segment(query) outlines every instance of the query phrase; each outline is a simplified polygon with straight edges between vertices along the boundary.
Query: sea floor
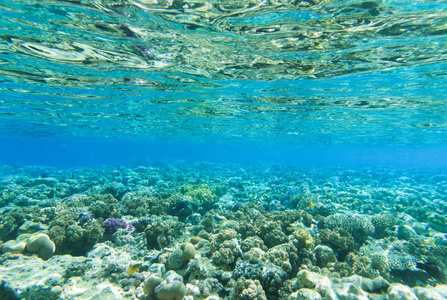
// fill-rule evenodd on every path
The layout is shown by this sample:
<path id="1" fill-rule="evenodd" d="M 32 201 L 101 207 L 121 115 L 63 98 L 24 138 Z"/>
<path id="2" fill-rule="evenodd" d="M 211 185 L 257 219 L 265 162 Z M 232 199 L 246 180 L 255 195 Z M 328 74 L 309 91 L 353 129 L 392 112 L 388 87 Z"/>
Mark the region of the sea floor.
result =
<path id="1" fill-rule="evenodd" d="M 315 169 L 280 165 L 197 163 L 173 161 L 156 161 L 124 166 L 108 166 L 100 168 L 70 169 L 30 166 L 0 166 L 0 238 L 1 242 L 0 269 L 0 299 L 284 299 L 447 299 L 446 275 L 447 253 L 447 175 L 438 171 L 379 169 Z"/>

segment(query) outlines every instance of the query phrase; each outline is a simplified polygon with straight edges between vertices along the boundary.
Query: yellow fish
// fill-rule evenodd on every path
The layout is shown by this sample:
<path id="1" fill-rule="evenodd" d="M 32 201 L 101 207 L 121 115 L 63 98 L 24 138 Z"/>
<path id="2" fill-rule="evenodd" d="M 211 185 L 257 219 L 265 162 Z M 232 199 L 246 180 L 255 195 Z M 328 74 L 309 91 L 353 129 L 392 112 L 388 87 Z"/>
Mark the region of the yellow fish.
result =
<path id="1" fill-rule="evenodd" d="M 309 204 L 309 208 L 310 206 L 311 208 L 315 207 L 315 204 L 313 202 L 309 202 L 308 206 Z"/>
<path id="2" fill-rule="evenodd" d="M 138 263 L 134 264 L 130 266 L 129 267 L 126 273 L 129 276 L 133 274 L 138 271 L 141 266 L 141 263 Z"/>

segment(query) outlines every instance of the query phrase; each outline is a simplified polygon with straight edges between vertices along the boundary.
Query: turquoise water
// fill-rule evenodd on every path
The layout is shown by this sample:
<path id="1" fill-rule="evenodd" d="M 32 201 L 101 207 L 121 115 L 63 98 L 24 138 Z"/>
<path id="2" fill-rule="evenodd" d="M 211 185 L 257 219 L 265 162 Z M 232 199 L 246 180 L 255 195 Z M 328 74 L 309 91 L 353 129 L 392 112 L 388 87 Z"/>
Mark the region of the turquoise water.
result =
<path id="1" fill-rule="evenodd" d="M 199 300 L 384 299 L 447 299 L 447 1 L 355 0 L 344 1 L 324 0 L 0 0 L 0 299 L 180 299 Z"/>
<path id="2" fill-rule="evenodd" d="M 378 162 L 383 165 L 403 160 L 421 165 L 446 165 L 446 101 L 447 40 L 446 35 L 447 5 L 445 1 L 259 1 L 99 1 L 1 1 L 0 46 L 0 108 L 1 162 L 61 165 L 125 162 L 135 159 L 167 158 L 243 160 L 257 160 L 310 163 L 337 162 Z"/>

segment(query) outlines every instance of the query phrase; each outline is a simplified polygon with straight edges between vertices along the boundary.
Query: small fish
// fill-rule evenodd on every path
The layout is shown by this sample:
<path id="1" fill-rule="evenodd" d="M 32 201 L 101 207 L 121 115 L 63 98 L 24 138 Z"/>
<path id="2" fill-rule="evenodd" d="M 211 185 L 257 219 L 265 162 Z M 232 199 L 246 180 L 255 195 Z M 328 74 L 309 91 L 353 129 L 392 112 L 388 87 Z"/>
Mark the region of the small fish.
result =
<path id="1" fill-rule="evenodd" d="M 435 263 L 417 263 L 417 268 L 425 271 L 430 275 L 437 280 L 442 283 L 446 283 L 447 279 L 444 271 L 443 268 Z"/>
<path id="2" fill-rule="evenodd" d="M 310 208 L 311 206 L 311 208 L 315 207 L 315 204 L 313 202 L 309 202 L 308 204 Z"/>
<path id="3" fill-rule="evenodd" d="M 134 264 L 130 266 L 129 267 L 126 273 L 129 276 L 133 274 L 138 271 L 142 264 L 141 263 L 138 263 Z"/>

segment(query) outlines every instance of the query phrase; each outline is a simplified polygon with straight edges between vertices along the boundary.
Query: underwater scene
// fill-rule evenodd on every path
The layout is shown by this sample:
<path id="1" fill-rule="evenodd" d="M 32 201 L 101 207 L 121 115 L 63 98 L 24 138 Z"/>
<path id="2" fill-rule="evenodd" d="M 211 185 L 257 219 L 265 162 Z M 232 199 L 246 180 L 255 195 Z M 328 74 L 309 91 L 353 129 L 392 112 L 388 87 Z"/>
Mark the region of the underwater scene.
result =
<path id="1" fill-rule="evenodd" d="M 116 300 L 120 299 L 163 300 L 413 300 L 447 300 L 447 2 L 439 0 L 87 0 L 0 0 L 0 300 Z"/>

